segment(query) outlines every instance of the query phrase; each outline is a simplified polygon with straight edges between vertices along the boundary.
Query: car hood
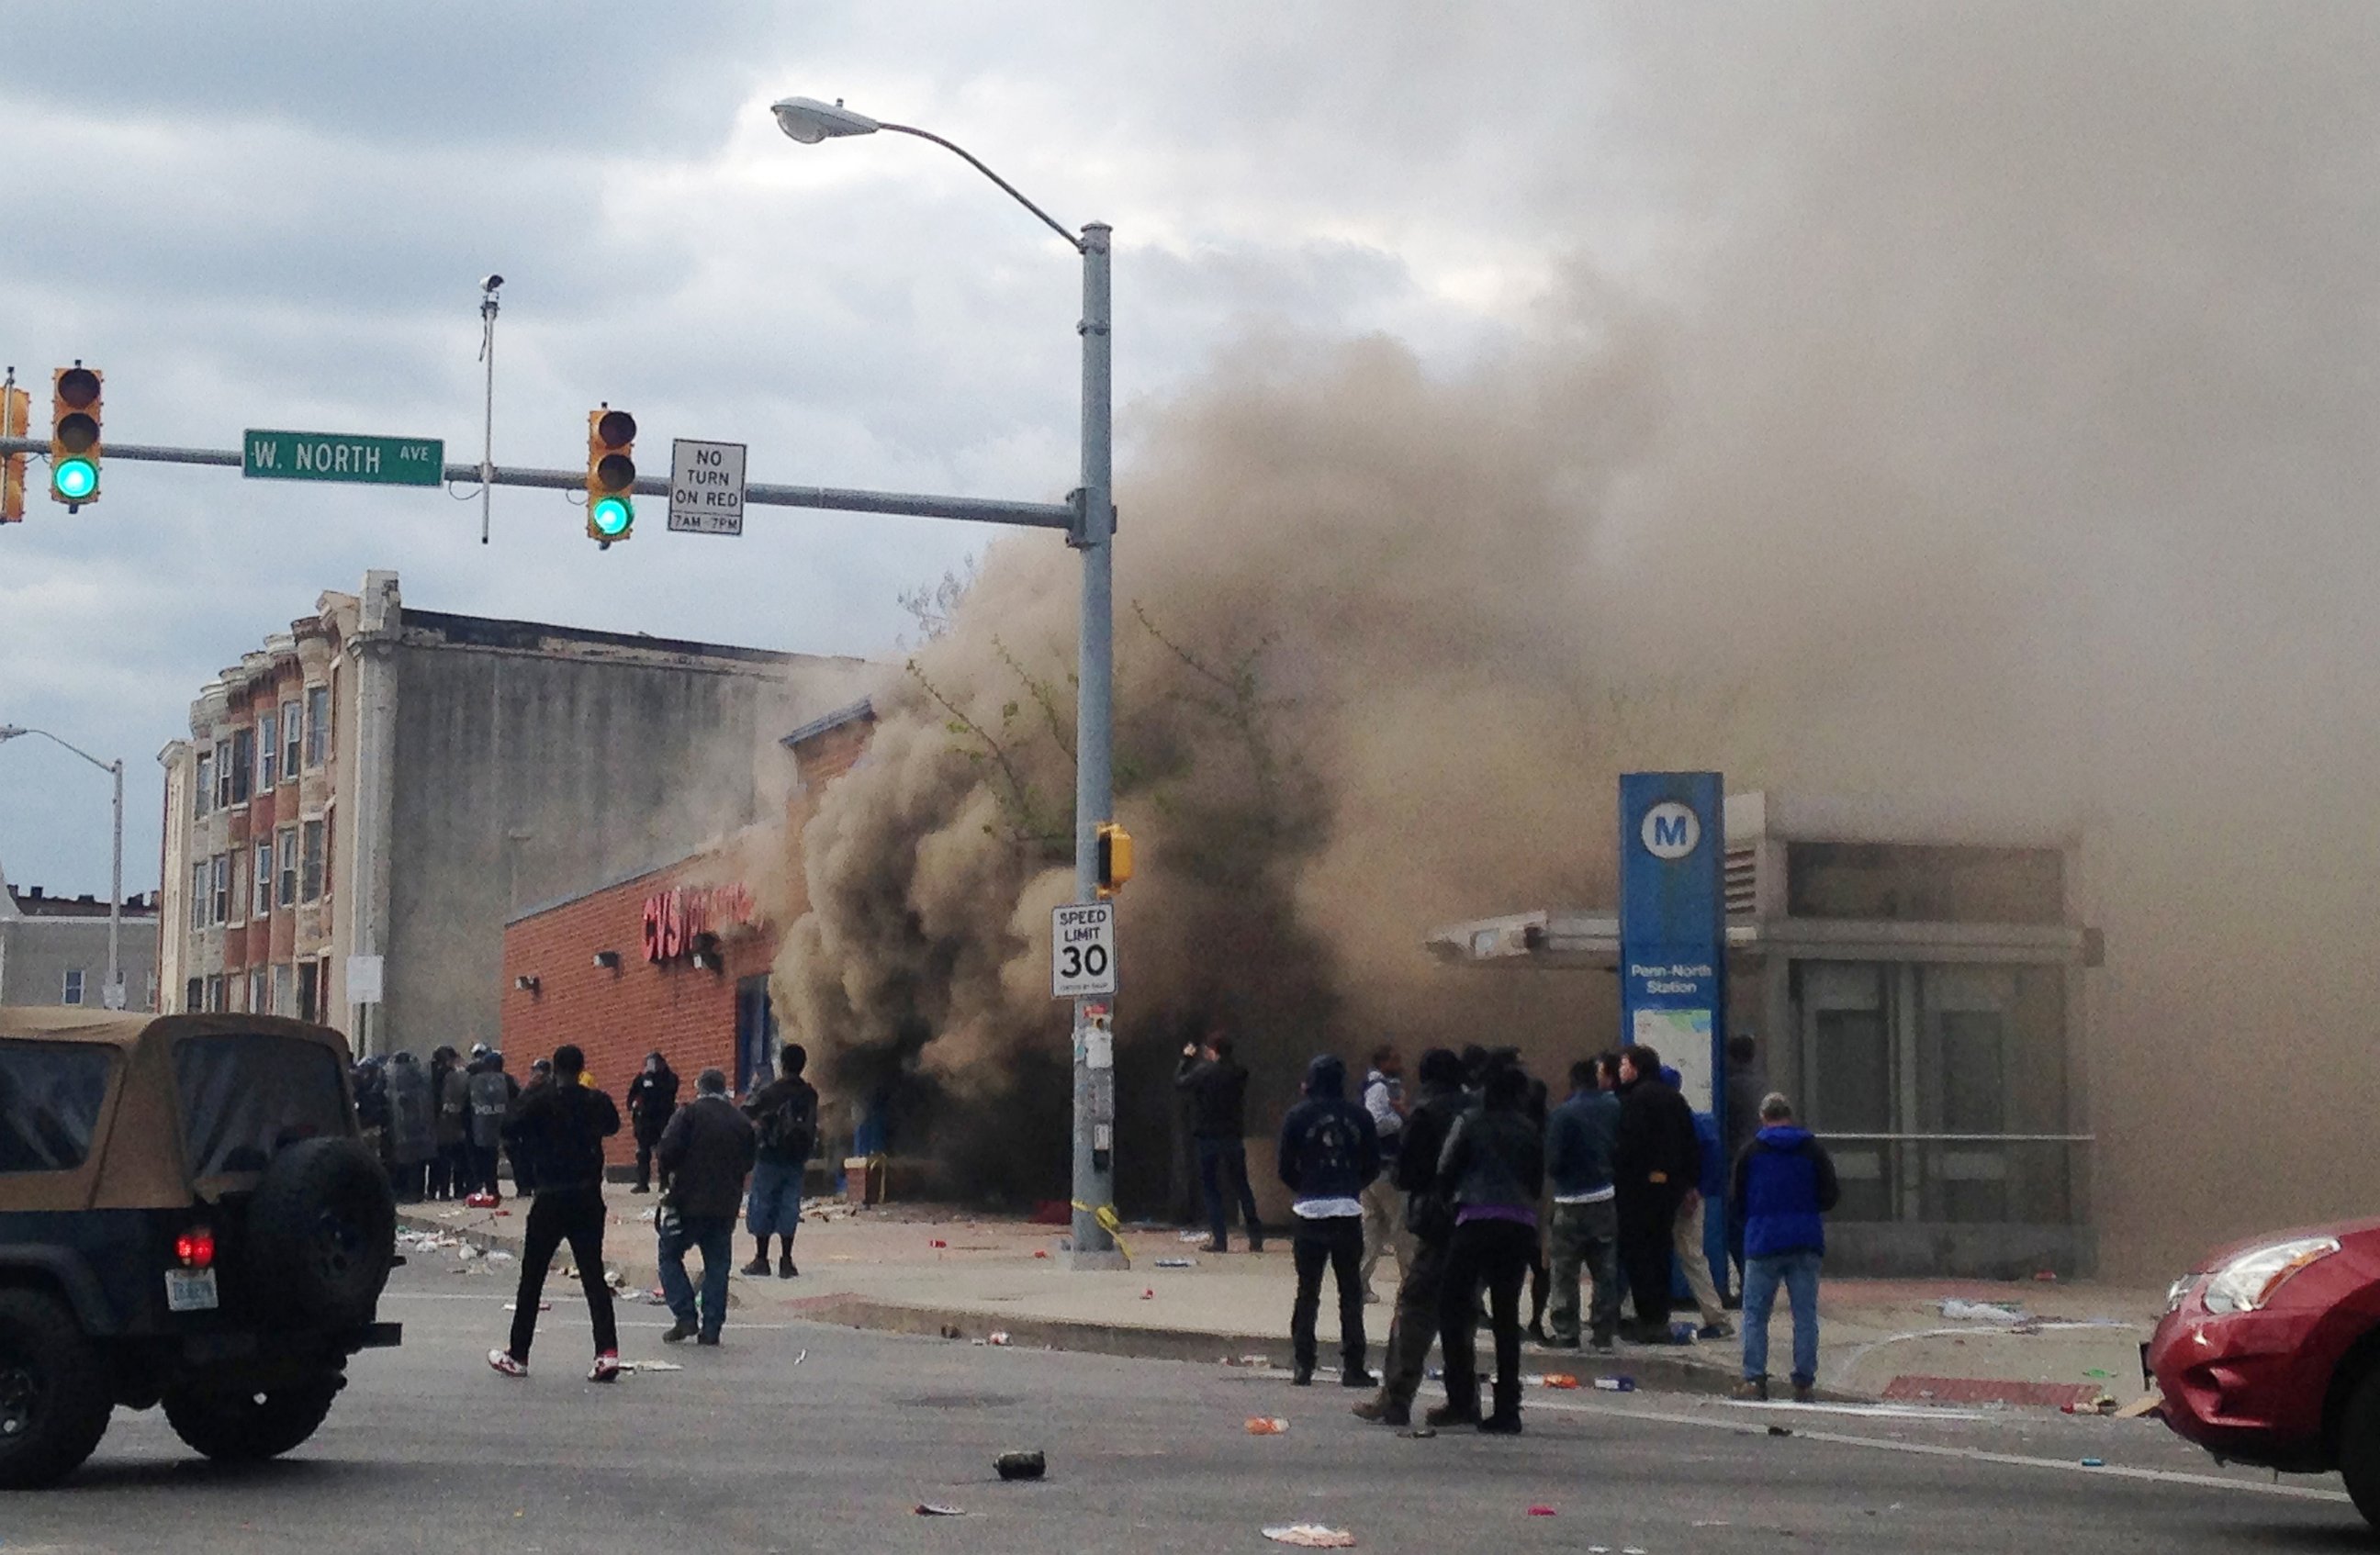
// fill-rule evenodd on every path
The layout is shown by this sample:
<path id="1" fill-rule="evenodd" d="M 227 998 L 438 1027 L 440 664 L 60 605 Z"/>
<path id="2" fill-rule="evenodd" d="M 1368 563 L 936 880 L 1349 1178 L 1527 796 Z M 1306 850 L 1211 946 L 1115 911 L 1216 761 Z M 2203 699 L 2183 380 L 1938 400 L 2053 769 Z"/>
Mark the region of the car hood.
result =
<path id="1" fill-rule="evenodd" d="M 2330 1236 L 2339 1241 L 2342 1247 L 2380 1259 L 2380 1216 L 2360 1219 L 2315 1224 L 2257 1234 L 2224 1244 L 2201 1258 L 2192 1267 L 2192 1274 L 2207 1274 L 2250 1248 L 2303 1237 Z"/>

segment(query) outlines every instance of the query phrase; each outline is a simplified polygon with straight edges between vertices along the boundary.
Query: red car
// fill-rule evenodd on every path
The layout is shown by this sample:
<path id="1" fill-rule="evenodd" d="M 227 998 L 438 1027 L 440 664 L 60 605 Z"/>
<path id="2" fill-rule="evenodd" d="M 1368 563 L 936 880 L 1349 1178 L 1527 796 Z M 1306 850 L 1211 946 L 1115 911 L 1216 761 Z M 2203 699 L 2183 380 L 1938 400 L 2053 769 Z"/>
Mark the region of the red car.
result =
<path id="1" fill-rule="evenodd" d="M 2264 1236 L 2224 1248 L 2171 1286 L 2168 1308 L 2144 1352 L 2144 1363 L 2163 1395 L 2163 1416 L 2173 1429 L 2217 1457 L 2294 1473 L 2340 1472 L 2359 1512 L 2380 1527 L 2380 1218 Z"/>

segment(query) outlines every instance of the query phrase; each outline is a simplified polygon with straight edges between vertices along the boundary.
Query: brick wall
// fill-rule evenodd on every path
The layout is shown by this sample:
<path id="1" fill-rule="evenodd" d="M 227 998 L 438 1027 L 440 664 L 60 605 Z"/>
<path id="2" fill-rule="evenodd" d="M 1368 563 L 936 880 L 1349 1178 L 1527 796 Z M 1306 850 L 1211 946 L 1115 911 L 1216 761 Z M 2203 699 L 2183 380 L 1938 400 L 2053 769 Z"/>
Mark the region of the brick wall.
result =
<path id="1" fill-rule="evenodd" d="M 697 968 L 684 958 L 656 964 L 646 958 L 643 905 L 653 895 L 715 876 L 716 863 L 699 859 L 622 883 L 507 925 L 503 942 L 502 1046 L 515 1078 L 525 1077 L 532 1061 L 567 1042 L 584 1049 L 594 1081 L 625 1105 L 625 1090 L 650 1051 L 660 1050 L 681 1078 L 681 1100 L 690 1101 L 699 1069 L 716 1065 L 735 1079 L 736 982 L 771 970 L 777 938 L 768 928 L 722 929 L 721 968 Z M 624 1120 L 624 1130 L 610 1145 L 613 1163 L 633 1161 L 634 1145 Z M 610 950 L 621 957 L 617 970 L 595 965 L 596 953 Z M 539 980 L 534 994 L 515 986 L 524 975 Z"/>

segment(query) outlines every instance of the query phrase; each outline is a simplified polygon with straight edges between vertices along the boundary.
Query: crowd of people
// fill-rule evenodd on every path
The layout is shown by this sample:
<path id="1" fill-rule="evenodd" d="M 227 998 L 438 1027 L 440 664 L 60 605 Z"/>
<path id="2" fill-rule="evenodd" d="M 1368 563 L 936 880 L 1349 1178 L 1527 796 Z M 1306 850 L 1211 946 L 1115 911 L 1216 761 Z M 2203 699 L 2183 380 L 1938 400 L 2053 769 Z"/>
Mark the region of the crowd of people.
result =
<path id="1" fill-rule="evenodd" d="M 1294 1384 L 1311 1386 L 1319 1360 L 1316 1326 L 1326 1271 L 1335 1284 L 1340 1318 L 1340 1382 L 1375 1392 L 1354 1407 L 1360 1417 L 1409 1428 L 1433 1340 L 1441 1347 L 1445 1401 L 1424 1416 L 1431 1428 L 1470 1424 L 1491 1435 L 1519 1432 L 1523 1335 L 1550 1349 L 1613 1352 L 1619 1341 L 1654 1344 L 1734 1338 L 1718 1284 L 1705 1248 L 1705 1201 L 1722 1193 L 1734 1212 L 1727 1239 L 1742 1272 L 1742 1397 L 1768 1398 L 1768 1325 L 1780 1287 L 1792 1308 L 1792 1395 L 1814 1396 L 1824 1215 L 1838 1196 L 1832 1163 L 1781 1094 L 1732 1098 L 1733 1109 L 1758 1120 L 1729 1162 L 1708 1116 L 1697 1115 L 1654 1049 L 1640 1043 L 1571 1065 L 1568 1096 L 1557 1105 L 1512 1051 L 1431 1049 L 1418 1060 L 1416 1094 L 1407 1096 L 1401 1054 L 1387 1044 L 1375 1051 L 1359 1096 L 1348 1097 L 1346 1064 L 1333 1054 L 1316 1056 L 1280 1131 L 1277 1171 L 1291 1193 L 1295 1292 L 1291 1317 Z M 1176 1085 L 1187 1093 L 1214 1252 L 1228 1250 L 1228 1213 L 1235 1199 L 1252 1251 L 1263 1241 L 1240 1143 L 1247 1075 L 1222 1032 L 1184 1052 Z M 1391 1253 L 1401 1272 L 1380 1376 L 1368 1369 L 1366 1316 L 1375 1268 Z M 1483 1309 L 1493 1336 L 1493 1383 L 1483 1411 L 1476 1340 Z M 1673 1284 L 1682 1275 L 1700 1322 L 1672 1324 Z"/>
<path id="2" fill-rule="evenodd" d="M 674 1319 L 663 1343 L 722 1344 L 738 1206 L 759 1250 L 745 1272 L 765 1276 L 771 1239 L 783 1245 L 774 1272 L 783 1279 L 798 1275 L 793 1258 L 804 1168 L 817 1143 L 818 1097 L 804 1077 L 808 1052 L 789 1043 L 778 1053 L 778 1074 L 739 1107 L 729 1095 L 725 1075 L 715 1067 L 699 1072 L 693 1102 L 679 1105 L 677 1079 L 657 1052 L 629 1087 L 630 1115 L 638 1148 L 638 1192 L 650 1192 L 657 1169 L 661 1191 L 654 1220 L 661 1289 Z M 566 1243 L 586 1295 L 596 1355 L 589 1380 L 611 1382 L 621 1371 L 613 1306 L 603 1266 L 605 1140 L 621 1131 L 622 1115 L 609 1093 L 594 1084 L 578 1047 L 564 1044 L 551 1057 L 551 1081 L 525 1088 L 504 1117 L 500 1135 L 528 1177 L 531 1198 L 510 1340 L 487 1356 L 492 1368 L 507 1377 L 527 1376 L 540 1293 L 556 1252 Z M 702 1259 L 702 1283 L 696 1288 L 686 1263 L 690 1250 Z"/>

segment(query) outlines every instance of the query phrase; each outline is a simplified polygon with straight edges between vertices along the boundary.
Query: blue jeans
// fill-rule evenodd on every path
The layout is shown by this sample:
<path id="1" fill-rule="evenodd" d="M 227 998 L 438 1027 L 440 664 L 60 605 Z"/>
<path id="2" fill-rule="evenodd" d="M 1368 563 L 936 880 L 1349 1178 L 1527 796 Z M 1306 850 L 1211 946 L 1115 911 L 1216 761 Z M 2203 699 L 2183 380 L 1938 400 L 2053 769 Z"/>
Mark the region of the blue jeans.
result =
<path id="1" fill-rule="evenodd" d="M 658 1252 L 660 1281 L 665 1300 L 677 1322 L 698 1326 L 700 1333 L 716 1338 L 724 1323 L 735 1228 L 733 1216 L 686 1217 L 665 1207 L 658 1216 Z M 698 1320 L 696 1293 L 685 1265 L 688 1248 L 698 1249 L 704 1263 Z"/>
<path id="2" fill-rule="evenodd" d="M 805 1163 L 771 1162 L 763 1158 L 756 1163 L 751 1178 L 747 1211 L 747 1231 L 757 1238 L 782 1235 L 790 1239 L 799 1227 Z"/>
<path id="3" fill-rule="evenodd" d="M 1817 1302 L 1822 1254 L 1815 1249 L 1747 1259 L 1744 1266 L 1742 1301 L 1742 1373 L 1747 1380 L 1767 1376 L 1768 1328 L 1778 1288 L 1782 1284 L 1791 1308 L 1793 1333 L 1793 1383 L 1802 1386 L 1814 1385 L 1817 1362 L 1819 1326 Z"/>

